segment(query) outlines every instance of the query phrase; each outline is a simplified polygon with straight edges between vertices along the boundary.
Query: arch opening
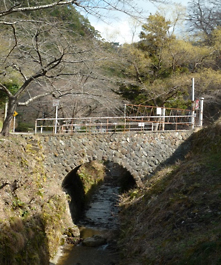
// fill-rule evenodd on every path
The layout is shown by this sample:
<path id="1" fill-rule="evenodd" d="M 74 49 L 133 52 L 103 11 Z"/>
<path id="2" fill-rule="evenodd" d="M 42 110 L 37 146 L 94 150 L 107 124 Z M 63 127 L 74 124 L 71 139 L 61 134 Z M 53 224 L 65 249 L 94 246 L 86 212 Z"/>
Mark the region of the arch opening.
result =
<path id="1" fill-rule="evenodd" d="M 69 205 L 72 219 L 74 223 L 78 222 L 82 216 L 86 207 L 89 203 L 93 194 L 97 191 L 100 186 L 106 184 L 116 187 L 119 187 L 119 192 L 120 194 L 127 191 L 136 186 L 136 182 L 135 180 L 129 171 L 118 164 L 108 160 L 106 161 L 99 161 L 95 160 L 78 166 L 67 174 L 62 183 L 62 187 L 68 195 L 69 199 Z"/>
<path id="2" fill-rule="evenodd" d="M 106 178 L 114 185 L 119 187 L 120 189 L 120 193 L 126 192 L 127 191 L 136 186 L 136 182 L 134 178 L 129 171 L 118 164 L 114 162 L 110 161 L 106 161 L 105 163 L 106 169 Z"/>

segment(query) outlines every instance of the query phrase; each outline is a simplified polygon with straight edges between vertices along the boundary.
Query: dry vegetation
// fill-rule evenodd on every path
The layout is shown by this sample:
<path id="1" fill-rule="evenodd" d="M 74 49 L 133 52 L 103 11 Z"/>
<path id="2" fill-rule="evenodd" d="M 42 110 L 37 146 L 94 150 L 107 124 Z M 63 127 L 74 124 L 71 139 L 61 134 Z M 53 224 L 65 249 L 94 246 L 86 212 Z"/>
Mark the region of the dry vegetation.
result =
<path id="1" fill-rule="evenodd" d="M 55 254 L 57 248 L 61 243 L 62 234 L 65 233 L 65 228 L 75 228 L 70 218 L 67 214 L 67 202 L 66 197 L 58 183 L 48 174 L 45 171 L 43 162 L 44 158 L 42 147 L 38 139 L 31 137 L 13 136 L 7 139 L 0 138 L 0 211 L 0 227 L 1 231 L 0 238 L 0 264 L 42 264 L 48 264 L 49 259 Z"/>
<path id="2" fill-rule="evenodd" d="M 195 133 L 192 138 L 192 150 L 184 160 L 174 165 L 157 172 L 146 184 L 145 190 L 132 190 L 121 198 L 121 208 L 122 232 L 120 245 L 123 255 L 122 264 L 165 264 L 177 264 L 181 265 L 186 264 L 190 265 L 201 264 L 221 264 L 221 224 L 220 220 L 221 216 L 221 188 L 220 184 L 221 172 L 221 123 L 217 122 L 214 126 Z"/>

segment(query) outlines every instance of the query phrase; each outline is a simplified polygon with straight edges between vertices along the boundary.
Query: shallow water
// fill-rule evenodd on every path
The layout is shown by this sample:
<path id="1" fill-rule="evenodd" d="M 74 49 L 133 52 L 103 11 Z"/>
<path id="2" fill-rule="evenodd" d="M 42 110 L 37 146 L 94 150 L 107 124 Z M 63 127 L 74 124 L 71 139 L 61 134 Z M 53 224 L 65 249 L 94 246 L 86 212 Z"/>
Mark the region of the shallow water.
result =
<path id="1" fill-rule="evenodd" d="M 90 203 L 87 209 L 86 209 L 84 217 L 80 220 L 79 225 L 82 226 L 100 228 L 102 229 L 107 228 L 113 230 L 113 229 L 117 229 L 119 224 L 118 221 L 118 211 L 117 204 L 119 192 L 119 188 L 118 187 L 114 187 L 108 184 L 108 183 L 101 186 L 97 193 L 93 195 Z"/>
<path id="2" fill-rule="evenodd" d="M 58 261 L 57 265 L 111 265 L 118 264 L 118 253 L 114 250 L 108 249 L 108 245 L 104 245 L 97 248 L 83 246 L 79 244 L 79 246 L 72 247 L 74 246 L 68 246 L 63 249 L 63 253 L 62 257 Z"/>
<path id="3" fill-rule="evenodd" d="M 118 264 L 118 253 L 117 253 L 113 237 L 113 235 L 116 236 L 119 223 L 118 222 L 118 211 L 117 204 L 119 191 L 118 187 L 114 187 L 107 183 L 104 183 L 97 192 L 97 193 L 92 196 L 91 202 L 86 210 L 83 218 L 79 221 L 78 225 L 81 231 L 81 237 L 82 239 L 90 237 L 94 235 L 99 235 L 103 236 L 107 239 L 107 243 L 98 247 L 87 247 L 80 244 L 77 246 L 67 245 L 62 248 L 62 255 L 59 259 L 56 265 L 111 265 Z"/>

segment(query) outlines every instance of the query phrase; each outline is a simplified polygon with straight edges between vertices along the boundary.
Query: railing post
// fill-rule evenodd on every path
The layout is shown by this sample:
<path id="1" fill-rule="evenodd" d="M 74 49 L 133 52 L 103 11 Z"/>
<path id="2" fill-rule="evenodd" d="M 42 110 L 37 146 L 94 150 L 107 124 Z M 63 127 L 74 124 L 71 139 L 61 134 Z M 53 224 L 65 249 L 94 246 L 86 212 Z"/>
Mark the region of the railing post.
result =
<path id="1" fill-rule="evenodd" d="M 35 120 L 35 134 L 37 134 L 37 120 Z"/>
<path id="2" fill-rule="evenodd" d="M 164 132 L 165 128 L 165 119 L 166 109 L 164 105 L 163 107 L 162 120 L 162 129 Z"/>
<path id="3" fill-rule="evenodd" d="M 199 118 L 199 126 L 202 127 L 203 123 L 203 103 L 204 99 L 202 96 L 200 99 L 200 103 Z"/>
<path id="4" fill-rule="evenodd" d="M 57 129 L 58 115 L 58 106 L 56 106 L 56 110 L 55 119 L 55 135 L 57 133 Z"/>
<path id="5" fill-rule="evenodd" d="M 124 104 L 124 118 L 126 118 L 126 104 Z"/>
<path id="6" fill-rule="evenodd" d="M 108 131 L 108 120 L 107 118 L 106 127 L 106 134 Z"/>

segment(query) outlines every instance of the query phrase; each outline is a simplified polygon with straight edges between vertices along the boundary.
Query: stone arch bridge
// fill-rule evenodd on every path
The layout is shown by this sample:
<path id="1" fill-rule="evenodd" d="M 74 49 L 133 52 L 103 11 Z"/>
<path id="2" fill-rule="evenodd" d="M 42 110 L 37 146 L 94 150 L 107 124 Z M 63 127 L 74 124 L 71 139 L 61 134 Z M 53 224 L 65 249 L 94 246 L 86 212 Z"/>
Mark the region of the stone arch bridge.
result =
<path id="1" fill-rule="evenodd" d="M 41 141 L 44 148 L 45 158 L 45 163 L 47 170 L 62 181 L 69 172 L 80 165 L 93 160 L 101 160 L 110 161 L 118 164 L 131 173 L 138 186 L 142 186 L 142 181 L 156 169 L 161 164 L 170 161 L 174 161 L 183 157 L 189 148 L 190 144 L 187 140 L 193 132 L 191 131 L 166 131 L 162 132 L 144 132 L 140 133 L 136 132 L 97 134 L 79 134 L 52 136 L 41 136 Z"/>

